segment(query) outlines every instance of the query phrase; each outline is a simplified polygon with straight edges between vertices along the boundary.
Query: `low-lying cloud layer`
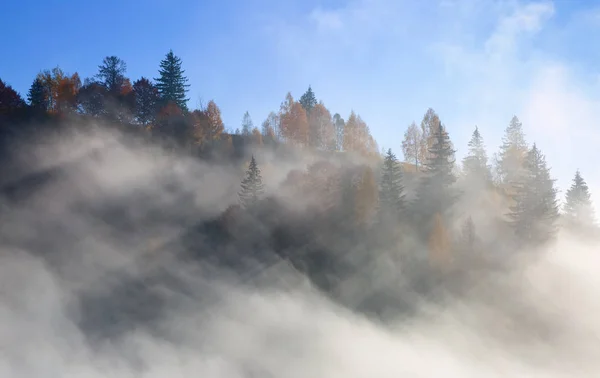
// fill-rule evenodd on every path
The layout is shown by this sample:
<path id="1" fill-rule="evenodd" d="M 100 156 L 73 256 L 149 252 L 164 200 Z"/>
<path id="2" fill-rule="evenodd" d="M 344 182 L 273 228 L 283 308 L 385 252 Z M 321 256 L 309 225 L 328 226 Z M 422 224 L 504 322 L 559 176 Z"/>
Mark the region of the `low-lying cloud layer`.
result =
<path id="1" fill-rule="evenodd" d="M 565 236 L 539 258 L 517 264 L 517 268 L 484 276 L 463 296 L 432 303 L 423 299 L 417 314 L 382 322 L 355 312 L 327 298 L 287 263 L 279 262 L 253 275 L 253 284 L 243 283 L 237 274 L 207 265 L 194 264 L 182 256 L 178 239 L 192 223 L 217 214 L 234 202 L 240 178 L 236 167 L 218 166 L 167 153 L 155 147 L 133 144 L 118 136 L 104 133 L 78 136 L 30 154 L 40 160 L 28 162 L 31 175 L 39 174 L 41 165 L 59 168 L 28 197 L 6 202 L 1 224 L 0 297 L 0 377 L 186 377 L 190 376 L 235 377 L 593 377 L 600 371 L 600 304 L 599 256 L 596 246 L 583 245 Z"/>

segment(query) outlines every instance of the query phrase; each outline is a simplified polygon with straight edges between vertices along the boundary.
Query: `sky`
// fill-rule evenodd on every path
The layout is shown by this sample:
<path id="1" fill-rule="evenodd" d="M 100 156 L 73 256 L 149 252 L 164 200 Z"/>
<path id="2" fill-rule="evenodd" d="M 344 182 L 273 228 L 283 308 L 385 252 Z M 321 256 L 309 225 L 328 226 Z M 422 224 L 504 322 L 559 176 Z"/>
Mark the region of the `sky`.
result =
<path id="1" fill-rule="evenodd" d="M 400 156 L 403 133 L 412 120 L 419 122 L 428 107 L 434 108 L 449 131 L 460 160 L 464 155 L 470 135 L 477 124 L 491 155 L 497 151 L 505 128 L 514 114 L 522 121 L 528 142 L 537 144 L 544 153 L 563 197 L 576 169 L 580 169 L 596 197 L 600 197 L 600 170 L 596 170 L 600 142 L 600 45 L 600 1 L 572 0 L 539 1 L 493 0 L 287 0 L 119 1 L 85 2 L 66 0 L 26 0 L 6 2 L 2 7 L 1 35 L 12 37 L 3 40 L 3 54 L 0 60 L 0 77 L 24 96 L 38 71 L 58 66 L 68 73 L 78 72 L 82 78 L 93 76 L 105 55 L 115 55 L 126 61 L 128 78 L 156 77 L 159 63 L 170 48 L 181 58 L 191 85 L 189 96 L 192 108 L 213 98 L 220 107 L 227 129 L 239 128 L 244 111 L 249 111 L 257 127 L 271 111 L 277 111 L 288 90 L 297 98 L 310 86 L 332 113 L 340 113 L 345 119 L 353 109 L 367 122 L 380 147 L 393 149 Z"/>

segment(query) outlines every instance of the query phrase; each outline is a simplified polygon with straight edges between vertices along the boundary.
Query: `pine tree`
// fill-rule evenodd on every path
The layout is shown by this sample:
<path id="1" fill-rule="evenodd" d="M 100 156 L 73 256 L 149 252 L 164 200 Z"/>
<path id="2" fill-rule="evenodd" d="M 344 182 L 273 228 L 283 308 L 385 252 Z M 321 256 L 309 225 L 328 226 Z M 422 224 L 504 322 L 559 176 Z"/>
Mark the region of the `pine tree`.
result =
<path id="1" fill-rule="evenodd" d="M 31 107 L 36 110 L 45 111 L 48 109 L 49 105 L 48 96 L 48 92 L 42 81 L 38 78 L 36 78 L 29 89 L 27 98 Z"/>
<path id="2" fill-rule="evenodd" d="M 518 238 L 526 244 L 542 244 L 552 239 L 556 232 L 556 221 L 558 217 L 558 208 L 556 196 L 557 192 L 554 186 L 554 182 L 546 165 L 545 157 L 534 144 L 526 156 L 524 167 L 524 180 L 515 187 L 514 204 L 510 209 L 511 224 Z"/>
<path id="3" fill-rule="evenodd" d="M 491 179 L 491 172 L 488 163 L 488 159 L 483 139 L 477 127 L 476 127 L 468 144 L 469 150 L 468 154 L 463 160 L 463 168 L 466 175 L 470 178 L 475 179 L 481 182 L 489 182 Z"/>
<path id="4" fill-rule="evenodd" d="M 301 97 L 299 101 L 299 102 L 302 106 L 308 115 L 310 115 L 311 110 L 317 105 L 317 102 L 316 97 L 310 85 L 309 85 L 308 89 Z"/>
<path id="5" fill-rule="evenodd" d="M 393 218 L 399 219 L 405 207 L 404 194 L 404 188 L 402 184 L 402 173 L 400 165 L 396 157 L 393 153 L 391 149 L 389 149 L 386 154 L 384 159 L 381 178 L 379 199 L 380 213 L 393 214 Z"/>
<path id="6" fill-rule="evenodd" d="M 238 195 L 242 206 L 247 209 L 252 207 L 257 204 L 264 192 L 264 184 L 263 186 L 260 170 L 257 165 L 255 158 L 252 156 L 246 175 L 241 184 L 241 189 Z"/>
<path id="7" fill-rule="evenodd" d="M 452 148 L 448 133 L 440 122 L 436 131 L 431 137 L 433 143 L 428 152 L 428 156 L 425 165 L 425 175 L 421 182 L 414 205 L 414 210 L 416 214 L 424 217 L 424 220 L 430 220 L 434 214 L 438 213 L 443 215 L 455 201 L 456 195 L 452 187 L 456 180 L 454 173 L 455 152 Z"/>
<path id="8" fill-rule="evenodd" d="M 187 104 L 188 98 L 186 98 L 187 88 L 190 86 L 187 83 L 188 79 L 183 75 L 185 71 L 182 68 L 182 62 L 180 58 L 174 55 L 173 51 L 171 49 L 164 59 L 160 63 L 160 67 L 159 71 L 160 77 L 155 79 L 157 88 L 160 94 L 163 104 L 167 104 L 168 102 L 172 102 L 178 106 L 184 111 L 188 111 Z"/>
<path id="9" fill-rule="evenodd" d="M 102 65 L 98 66 L 99 71 L 96 76 L 101 84 L 103 84 L 110 94 L 114 95 L 118 95 L 120 92 L 125 80 L 126 64 L 123 60 L 115 56 L 108 56 L 104 58 Z"/>
<path id="10" fill-rule="evenodd" d="M 242 127 L 241 131 L 242 135 L 249 136 L 252 134 L 252 129 L 253 131 L 254 127 L 252 120 L 248 111 L 246 111 L 243 117 L 242 122 Z"/>
<path id="11" fill-rule="evenodd" d="M 566 226 L 576 231 L 583 230 L 587 230 L 596 226 L 595 216 L 590 194 L 587 184 L 580 174 L 579 170 L 577 170 L 571 186 L 566 193 L 566 200 L 564 206 L 564 215 Z"/>
<path id="12" fill-rule="evenodd" d="M 525 135 L 522 128 L 522 124 L 516 116 L 513 116 L 509 125 L 506 129 L 499 155 L 496 157 L 496 167 L 497 181 L 502 184 L 507 188 L 509 188 L 514 185 L 519 185 L 520 178 L 523 173 L 523 163 L 528 153 L 528 147 L 525 139 Z"/>

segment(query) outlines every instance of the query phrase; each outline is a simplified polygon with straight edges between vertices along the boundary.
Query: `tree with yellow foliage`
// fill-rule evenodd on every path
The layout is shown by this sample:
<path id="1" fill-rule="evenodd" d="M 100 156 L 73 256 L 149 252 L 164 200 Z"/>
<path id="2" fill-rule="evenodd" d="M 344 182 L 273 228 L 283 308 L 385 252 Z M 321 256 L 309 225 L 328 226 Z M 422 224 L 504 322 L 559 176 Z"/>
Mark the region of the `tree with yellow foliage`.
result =
<path id="1" fill-rule="evenodd" d="M 451 261 L 451 247 L 452 247 L 450 235 L 444 224 L 441 214 L 437 213 L 434 217 L 433 227 L 429 237 L 429 260 L 431 265 L 439 267 L 447 267 Z"/>
<path id="2" fill-rule="evenodd" d="M 280 123 L 280 129 L 282 137 L 288 142 L 297 146 L 304 147 L 308 146 L 309 138 L 309 126 L 306 112 L 300 103 L 295 101 L 289 92 L 281 106 L 279 115 Z"/>
<path id="3" fill-rule="evenodd" d="M 356 225 L 369 225 L 374 218 L 377 211 L 378 197 L 378 187 L 373 170 L 369 167 L 366 166 L 361 168 L 361 170 L 358 175 L 354 192 L 354 211 Z"/>

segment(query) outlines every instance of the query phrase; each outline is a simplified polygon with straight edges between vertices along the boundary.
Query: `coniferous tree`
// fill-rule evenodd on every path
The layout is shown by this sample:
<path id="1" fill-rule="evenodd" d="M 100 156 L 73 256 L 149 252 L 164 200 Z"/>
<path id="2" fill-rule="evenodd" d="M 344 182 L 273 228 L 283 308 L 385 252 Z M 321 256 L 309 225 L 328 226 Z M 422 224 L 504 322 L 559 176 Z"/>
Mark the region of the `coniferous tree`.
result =
<path id="1" fill-rule="evenodd" d="M 345 122 L 343 118 L 341 117 L 339 113 L 336 113 L 333 117 L 333 121 L 335 129 L 336 143 L 336 149 L 337 151 L 341 151 L 343 150 L 344 142 L 344 134 Z"/>
<path id="2" fill-rule="evenodd" d="M 103 63 L 98 66 L 99 71 L 96 76 L 100 83 L 103 84 L 110 94 L 114 96 L 118 95 L 120 93 L 125 81 L 126 63 L 121 59 L 115 56 L 108 56 L 103 59 Z"/>
<path id="3" fill-rule="evenodd" d="M 455 154 L 448 133 L 440 122 L 436 131 L 431 137 L 432 141 L 432 145 L 428 152 L 428 156 L 425 163 L 425 173 L 418 191 L 414 209 L 415 215 L 422 218 L 425 221 L 429 221 L 436 213 L 443 215 L 451 206 L 455 202 L 456 194 L 452 187 L 456 180 L 454 173 Z"/>
<path id="4" fill-rule="evenodd" d="M 254 129 L 254 125 L 248 111 L 247 110 L 244 114 L 242 121 L 242 127 L 241 131 L 242 135 L 249 136 L 252 134 L 252 130 Z"/>
<path id="5" fill-rule="evenodd" d="M 566 200 L 564 206 L 564 217 L 566 226 L 573 230 L 578 231 L 590 230 L 596 226 L 596 223 L 594 211 L 588 186 L 578 170 L 577 170 L 571 186 L 566 193 Z"/>
<path id="6" fill-rule="evenodd" d="M 36 78 L 32 84 L 28 92 L 28 100 L 31 107 L 36 110 L 41 111 L 46 111 L 49 106 L 48 96 L 49 96 L 47 89 L 39 78 Z"/>
<path id="7" fill-rule="evenodd" d="M 261 172 L 257 165 L 255 158 L 252 156 L 248 169 L 246 172 L 246 176 L 241 184 L 241 189 L 238 194 L 241 205 L 247 209 L 252 207 L 258 203 L 264 192 L 264 186 L 262 182 Z"/>
<path id="8" fill-rule="evenodd" d="M 393 153 L 391 149 L 389 149 L 386 154 L 383 163 L 380 186 L 379 199 L 380 212 L 383 214 L 389 214 L 397 220 L 399 220 L 404 209 L 405 205 L 404 196 L 405 198 L 404 189 L 402 182 L 402 173 L 400 165 L 396 157 Z"/>
<path id="9" fill-rule="evenodd" d="M 491 179 L 491 172 L 488 163 L 488 159 L 483 139 L 477 127 L 476 127 L 468 144 L 469 150 L 467 155 L 463 160 L 463 170 L 467 177 L 483 182 L 489 182 Z"/>
<path id="10" fill-rule="evenodd" d="M 525 244 L 536 245 L 542 244 L 552 239 L 556 232 L 556 222 L 558 218 L 557 191 L 554 186 L 554 181 L 551 177 L 544 156 L 534 144 L 527 154 L 524 165 L 524 180 L 515 187 L 514 205 L 510 207 L 510 215 L 512 225 L 518 238 Z"/>
<path id="11" fill-rule="evenodd" d="M 7 114 L 16 110 L 16 109 L 25 107 L 26 104 L 19 94 L 11 86 L 6 84 L 0 78 L 0 114 Z"/>
<path id="12" fill-rule="evenodd" d="M 523 173 L 523 164 L 528 152 L 528 147 L 525 139 L 525 135 L 522 128 L 522 124 L 516 116 L 513 116 L 509 125 L 505 130 L 505 134 L 502 140 L 503 142 L 496 160 L 496 169 L 497 181 L 508 189 L 515 185 L 520 185 L 519 182 Z"/>
<path id="13" fill-rule="evenodd" d="M 316 96 L 312 90 L 311 86 L 309 85 L 308 89 L 301 97 L 299 101 L 299 103 L 302 105 L 308 116 L 312 110 L 317 104 Z"/>
<path id="14" fill-rule="evenodd" d="M 187 83 L 188 79 L 183 75 L 185 71 L 182 68 L 182 62 L 180 58 L 174 55 L 173 51 L 171 49 L 164 59 L 160 62 L 159 77 L 155 79 L 156 85 L 164 105 L 171 102 L 180 107 L 183 111 L 187 111 L 187 104 L 188 98 L 186 98 L 187 88 L 190 86 Z"/>

